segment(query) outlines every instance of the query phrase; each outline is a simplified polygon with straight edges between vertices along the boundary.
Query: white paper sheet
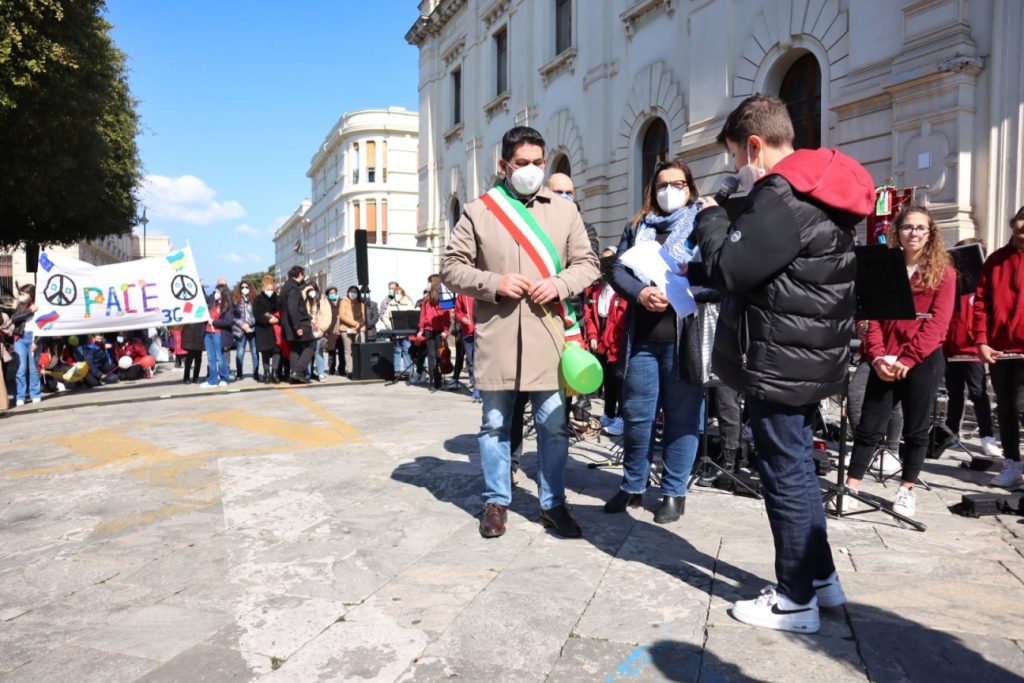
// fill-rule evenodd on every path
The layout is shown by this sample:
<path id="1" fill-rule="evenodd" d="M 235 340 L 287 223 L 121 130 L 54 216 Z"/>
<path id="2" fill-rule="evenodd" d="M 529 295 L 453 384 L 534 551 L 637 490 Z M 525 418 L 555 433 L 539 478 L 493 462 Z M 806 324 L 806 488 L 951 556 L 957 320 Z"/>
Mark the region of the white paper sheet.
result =
<path id="1" fill-rule="evenodd" d="M 689 279 L 675 272 L 676 263 L 667 260 L 661 246 L 654 240 L 638 244 L 622 254 L 619 260 L 641 280 L 659 287 L 665 294 L 677 315 L 684 317 L 696 312 L 696 304 L 690 290 Z"/>

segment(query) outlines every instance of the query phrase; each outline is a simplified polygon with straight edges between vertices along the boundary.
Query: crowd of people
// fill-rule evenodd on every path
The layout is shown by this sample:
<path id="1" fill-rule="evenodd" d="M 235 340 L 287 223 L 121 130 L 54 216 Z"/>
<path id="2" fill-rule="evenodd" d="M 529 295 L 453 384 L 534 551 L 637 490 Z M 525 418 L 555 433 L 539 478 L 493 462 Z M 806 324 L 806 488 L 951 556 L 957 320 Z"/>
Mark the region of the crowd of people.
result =
<path id="1" fill-rule="evenodd" d="M 268 275 L 259 283 L 217 284 L 208 298 L 211 321 L 170 329 L 169 346 L 183 369 L 183 381 L 213 388 L 244 377 L 247 356 L 254 381 L 306 384 L 335 374 L 353 376 L 356 345 L 383 335 L 391 340 L 397 377 L 437 390 L 457 387 L 464 368 L 472 397 L 483 403 L 479 447 L 484 489 L 479 531 L 486 539 L 503 536 L 521 449 L 524 415 L 529 402 L 538 442 L 538 494 L 541 524 L 568 538 L 583 535 L 565 500 L 569 407 L 559 362 L 566 344 L 577 344 L 596 355 L 603 369 L 601 428 L 622 438 L 624 476 L 603 510 L 612 515 L 643 505 L 656 453 L 663 464 L 653 521 L 664 524 L 681 519 L 707 410 L 715 414 L 722 438 L 717 465 L 734 471 L 743 415 L 752 433 L 759 479 L 775 544 L 777 583 L 733 606 L 733 616 L 746 623 L 804 633 L 819 629 L 819 608 L 842 605 L 846 599 L 832 558 L 819 483 L 811 453 L 818 402 L 846 392 L 853 339 L 860 338 L 857 367 L 848 386 L 854 439 L 846 486 L 855 493 L 873 462 L 901 480 L 891 507 L 909 519 L 917 515 L 915 488 L 927 453 L 935 401 L 943 382 L 949 395 L 948 430 L 960 434 L 965 390 L 973 402 L 984 453 L 1005 458 L 993 485 L 1010 489 L 1021 486 L 1020 434 L 1024 414 L 1024 207 L 1011 219 L 1011 240 L 986 258 L 976 290 L 958 293 L 958 278 L 935 218 L 926 206 L 906 207 L 893 224 L 886 244 L 902 253 L 917 319 L 855 321 L 855 226 L 874 209 L 873 179 L 858 162 L 833 149 L 793 150 L 793 126 L 782 101 L 755 94 L 730 114 L 717 141 L 731 154 L 745 199 L 730 213 L 699 190 L 691 169 L 681 161 L 659 162 L 643 191 L 643 202 L 615 245 L 599 252 L 596 231 L 583 220 L 570 176 L 556 173 L 544 185 L 545 141 L 535 129 L 516 126 L 502 137 L 499 184 L 465 207 L 450 237 L 439 274 L 432 275 L 416 304 L 396 281 L 378 307 L 359 286 L 320 288 L 296 265 L 281 285 Z M 16 311 L 0 327 L 13 352 L 4 361 L 14 369 L 16 402 L 39 401 L 40 377 L 91 385 L 147 376 L 153 369 L 150 341 L 140 334 L 34 341 L 26 323 L 32 317 L 34 290 L 22 286 Z M 719 383 L 709 404 L 703 344 L 692 313 L 680 314 L 666 289 L 634 269 L 623 256 L 646 245 L 676 253 L 673 276 L 685 276 L 695 304 L 719 310 L 710 363 Z M 995 436 L 985 370 L 993 385 L 1001 450 Z M 204 352 L 208 373 L 200 379 Z"/>

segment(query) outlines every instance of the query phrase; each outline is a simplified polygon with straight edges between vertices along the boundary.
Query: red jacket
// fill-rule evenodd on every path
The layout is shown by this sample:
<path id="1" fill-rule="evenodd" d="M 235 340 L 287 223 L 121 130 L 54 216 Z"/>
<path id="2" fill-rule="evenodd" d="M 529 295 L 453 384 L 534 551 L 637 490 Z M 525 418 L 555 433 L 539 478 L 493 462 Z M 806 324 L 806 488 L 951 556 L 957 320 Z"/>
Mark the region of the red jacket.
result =
<path id="1" fill-rule="evenodd" d="M 465 337 L 474 336 L 475 332 L 474 307 L 474 302 L 473 298 L 462 294 L 456 296 L 455 310 L 455 318 L 459 323 L 462 336 Z M 468 326 L 463 319 L 469 319 Z"/>
<path id="2" fill-rule="evenodd" d="M 973 302 L 974 294 L 965 294 L 960 297 L 960 305 L 952 319 L 943 347 L 944 354 L 946 358 L 958 355 L 977 355 L 977 349 L 974 343 L 973 328 L 974 309 Z"/>
<path id="3" fill-rule="evenodd" d="M 443 310 L 437 305 L 431 303 L 428 297 L 424 297 L 421 306 L 421 310 L 419 324 L 419 331 L 445 332 L 445 336 L 451 324 L 451 310 Z"/>
<path id="4" fill-rule="evenodd" d="M 974 299 L 974 340 L 977 345 L 986 344 L 999 352 L 1024 352 L 1024 252 L 1015 248 L 1012 242 L 990 254 L 984 264 Z"/>
<path id="5" fill-rule="evenodd" d="M 133 364 L 137 363 L 140 359 L 148 355 L 147 351 L 140 340 L 137 337 L 127 341 L 123 344 L 115 344 L 113 349 L 114 353 L 114 362 L 118 362 L 122 356 L 129 356 Z"/>
<path id="6" fill-rule="evenodd" d="M 589 351 L 591 339 L 597 341 L 597 353 L 606 356 L 608 362 L 616 362 L 622 349 L 622 343 L 625 327 L 625 314 L 629 303 L 615 292 L 611 300 L 607 319 L 603 320 L 598 316 L 598 300 L 604 286 L 603 283 L 596 283 L 587 288 L 584 293 L 584 313 L 583 318 L 584 338 Z"/>
<path id="7" fill-rule="evenodd" d="M 930 318 L 913 320 L 870 321 L 867 334 L 867 359 L 872 362 L 876 359 L 888 355 L 895 355 L 898 361 L 910 369 L 929 356 L 941 346 L 948 330 L 953 311 L 957 284 L 956 272 L 951 266 L 947 266 L 942 282 L 936 290 L 914 291 L 913 295 L 916 312 L 932 314 Z"/>

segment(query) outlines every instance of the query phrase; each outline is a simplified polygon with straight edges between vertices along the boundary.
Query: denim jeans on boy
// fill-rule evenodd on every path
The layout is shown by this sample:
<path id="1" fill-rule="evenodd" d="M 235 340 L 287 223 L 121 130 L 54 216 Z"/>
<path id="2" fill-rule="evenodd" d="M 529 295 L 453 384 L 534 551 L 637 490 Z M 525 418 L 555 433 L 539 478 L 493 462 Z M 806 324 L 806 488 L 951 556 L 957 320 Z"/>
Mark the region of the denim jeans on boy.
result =
<path id="1" fill-rule="evenodd" d="M 41 394 L 41 382 L 38 363 L 41 351 L 32 352 L 33 337 L 32 332 L 26 331 L 14 344 L 14 351 L 17 358 L 16 375 L 16 385 L 15 400 L 24 400 L 40 398 Z"/>
<path id="2" fill-rule="evenodd" d="M 475 386 L 475 372 L 474 368 L 475 348 L 475 336 L 471 335 L 462 337 L 465 356 L 465 360 L 468 372 L 468 379 L 470 386 Z"/>
<path id="3" fill-rule="evenodd" d="M 685 496 L 687 482 L 695 460 L 699 441 L 703 388 L 679 379 L 676 345 L 672 343 L 656 343 L 640 342 L 633 347 L 622 388 L 622 412 L 624 424 L 624 453 L 622 491 L 634 494 L 643 493 L 647 488 L 653 456 L 653 430 L 659 404 L 664 410 L 663 460 L 664 468 L 661 485 L 663 496 Z"/>
<path id="4" fill-rule="evenodd" d="M 828 541 L 822 496 L 811 453 L 812 447 L 812 426 L 817 405 L 789 406 L 763 400 L 747 395 L 746 404 L 755 443 L 760 481 L 775 546 L 775 568 L 779 592 L 797 603 L 804 604 L 814 596 L 813 580 L 827 578 L 835 569 Z"/>
<path id="5" fill-rule="evenodd" d="M 220 382 L 230 383 L 230 374 L 226 354 L 222 347 L 222 332 L 205 332 L 204 342 L 208 360 L 209 384 L 216 385 Z"/>
<path id="6" fill-rule="evenodd" d="M 393 367 L 396 375 L 404 372 L 412 366 L 412 360 L 409 351 L 412 343 L 406 338 L 396 338 L 393 343 Z"/>
<path id="7" fill-rule="evenodd" d="M 530 393 L 538 442 L 538 487 L 540 507 L 545 510 L 565 504 L 564 473 L 568 452 L 568 436 L 564 395 L 559 391 L 535 391 Z M 485 504 L 509 505 L 511 501 L 511 477 L 510 428 L 517 391 L 483 391 L 482 395 L 483 417 L 479 440 L 479 449 L 485 489 L 483 497 Z"/>
<path id="8" fill-rule="evenodd" d="M 241 337 L 236 340 L 236 354 L 235 358 L 236 370 L 236 379 L 242 379 L 244 367 L 244 359 L 247 346 L 252 357 L 252 373 L 255 378 L 258 372 L 258 356 L 256 350 L 255 333 L 243 333 Z"/>

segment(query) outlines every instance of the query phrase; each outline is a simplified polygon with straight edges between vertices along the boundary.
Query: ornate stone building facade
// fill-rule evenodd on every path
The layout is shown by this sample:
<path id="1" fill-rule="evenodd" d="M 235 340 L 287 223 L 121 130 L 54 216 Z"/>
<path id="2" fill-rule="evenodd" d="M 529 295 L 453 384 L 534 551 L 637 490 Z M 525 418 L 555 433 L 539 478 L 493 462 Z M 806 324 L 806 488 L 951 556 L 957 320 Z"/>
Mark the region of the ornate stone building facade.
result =
<path id="1" fill-rule="evenodd" d="M 343 289 L 356 282 L 355 230 L 366 230 L 371 291 L 378 297 L 386 291 L 387 282 L 396 279 L 405 284 L 409 292 L 415 292 L 430 273 L 431 259 L 416 228 L 417 194 L 418 114 L 393 106 L 387 109 L 368 109 L 347 113 L 333 126 L 312 158 L 306 175 L 311 181 L 312 200 L 305 198 L 275 234 L 275 269 L 281 281 L 293 265 L 301 265 L 321 287 L 333 285 Z"/>
<path id="2" fill-rule="evenodd" d="M 712 192 L 732 163 L 715 140 L 729 111 L 754 91 L 778 95 L 788 102 L 797 129 L 797 146 L 835 146 L 862 162 L 880 185 L 891 176 L 899 187 L 919 186 L 915 199 L 933 209 L 950 239 L 978 234 L 992 246 L 1008 239 L 1007 221 L 1024 201 L 1021 136 L 1024 118 L 1024 3 L 1012 0 L 423 0 L 406 40 L 420 49 L 420 233 L 438 256 L 463 203 L 479 196 L 494 181 L 501 133 L 515 124 L 538 127 L 548 143 L 549 169 L 571 173 L 587 220 L 595 224 L 604 242 L 613 242 L 639 205 L 642 185 L 657 159 L 679 157 L 691 164 L 703 192 Z"/>

